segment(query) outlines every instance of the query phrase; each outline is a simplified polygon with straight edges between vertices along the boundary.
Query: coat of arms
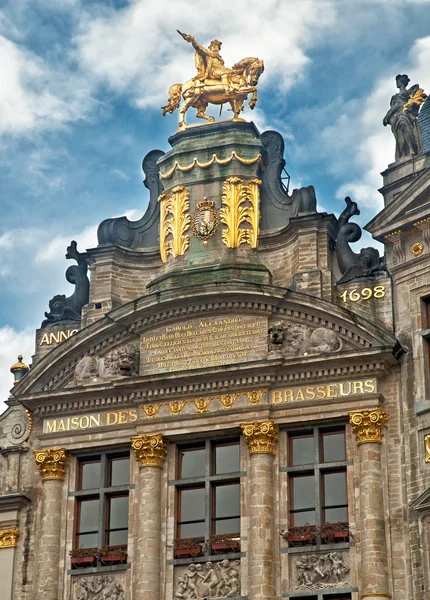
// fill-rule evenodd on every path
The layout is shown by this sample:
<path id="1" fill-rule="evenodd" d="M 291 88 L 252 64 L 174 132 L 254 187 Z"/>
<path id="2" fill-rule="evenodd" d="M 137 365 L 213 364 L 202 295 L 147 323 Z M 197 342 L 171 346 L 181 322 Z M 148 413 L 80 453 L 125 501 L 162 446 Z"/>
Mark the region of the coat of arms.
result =
<path id="1" fill-rule="evenodd" d="M 215 234 L 219 227 L 220 218 L 214 207 L 214 202 L 204 197 L 204 200 L 197 205 L 192 221 L 192 234 L 198 239 L 202 240 L 204 244 L 207 244 L 207 240 L 211 238 Z"/>

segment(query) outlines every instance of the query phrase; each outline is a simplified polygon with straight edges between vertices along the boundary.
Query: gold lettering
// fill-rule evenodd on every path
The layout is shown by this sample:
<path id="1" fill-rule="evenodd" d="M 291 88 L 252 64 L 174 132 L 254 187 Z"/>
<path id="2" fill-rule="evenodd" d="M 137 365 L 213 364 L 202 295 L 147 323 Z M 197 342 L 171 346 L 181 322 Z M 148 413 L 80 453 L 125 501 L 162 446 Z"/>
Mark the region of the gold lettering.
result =
<path id="1" fill-rule="evenodd" d="M 365 392 L 371 393 L 375 392 L 375 380 L 371 380 L 366 380 L 364 383 Z"/>
<path id="2" fill-rule="evenodd" d="M 126 423 L 127 421 L 128 412 L 126 411 L 119 411 L 118 416 L 118 422 L 119 424 Z"/>
<path id="3" fill-rule="evenodd" d="M 277 404 L 282 402 L 282 391 L 278 390 L 279 391 L 272 391 L 272 399 L 271 403 L 273 404 Z"/>
<path id="4" fill-rule="evenodd" d="M 75 417 L 71 418 L 71 423 L 70 428 L 73 430 L 79 429 L 79 419 L 78 417 Z"/>
<path id="5" fill-rule="evenodd" d="M 100 415 L 95 415 L 97 416 L 91 415 L 90 416 L 90 422 L 89 427 L 96 427 L 100 426 Z"/>
<path id="6" fill-rule="evenodd" d="M 116 424 L 118 420 L 118 416 L 117 413 L 107 413 L 107 421 L 106 419 L 107 425 L 109 425 Z"/>
<path id="7" fill-rule="evenodd" d="M 325 398 L 326 396 L 326 391 L 325 386 L 319 385 L 321 386 L 317 386 L 317 392 L 316 397 L 319 398 Z"/>
<path id="8" fill-rule="evenodd" d="M 352 382 L 341 382 L 339 385 L 339 390 L 340 396 L 347 396 L 351 394 L 352 386 Z M 344 386 L 348 386 L 348 391 L 345 391 Z"/>
<path id="9" fill-rule="evenodd" d="M 60 336 L 58 332 L 57 336 L 54 332 L 51 332 L 49 335 L 49 344 L 51 344 L 55 341 L 57 343 L 59 343 L 60 339 Z"/>
<path id="10" fill-rule="evenodd" d="M 303 400 L 305 399 L 303 393 L 302 389 L 300 387 L 297 391 L 297 395 L 296 396 L 295 401 Z"/>
<path id="11" fill-rule="evenodd" d="M 59 422 L 58 426 L 57 431 L 65 431 L 65 428 L 64 421 L 61 419 Z"/>
<path id="12" fill-rule="evenodd" d="M 138 418 L 137 411 L 136 409 L 132 409 L 128 411 L 129 413 L 129 422 L 136 422 Z"/>
<path id="13" fill-rule="evenodd" d="M 327 398 L 336 398 L 337 396 L 337 384 L 331 384 L 327 385 Z"/>
<path id="14" fill-rule="evenodd" d="M 56 420 L 52 421 L 46 421 L 46 433 L 50 433 L 54 432 L 55 433 L 57 429 L 57 424 Z"/>
<path id="15" fill-rule="evenodd" d="M 305 399 L 311 400 L 315 399 L 316 395 L 316 394 L 313 387 L 307 387 L 306 390 L 306 394 L 307 398 Z"/>
<path id="16" fill-rule="evenodd" d="M 50 342 L 49 341 L 48 335 L 46 332 L 42 337 L 40 344 L 41 347 L 44 343 L 45 344 L 49 345 Z"/>
<path id="17" fill-rule="evenodd" d="M 363 394 L 364 392 L 363 386 L 363 382 L 361 381 L 357 381 L 353 382 L 353 393 L 356 394 L 360 393 Z"/>
<path id="18" fill-rule="evenodd" d="M 294 394 L 292 389 L 287 389 L 285 390 L 284 391 L 284 402 L 290 402 L 294 401 Z"/>
<path id="19" fill-rule="evenodd" d="M 90 421 L 89 417 L 85 415 L 86 416 L 82 416 L 79 421 L 80 429 L 87 429 L 89 426 Z"/>
<path id="20" fill-rule="evenodd" d="M 67 333 L 63 331 L 60 331 L 59 334 L 59 342 L 63 341 L 64 340 L 68 339 L 69 336 L 70 334 L 69 330 Z"/>

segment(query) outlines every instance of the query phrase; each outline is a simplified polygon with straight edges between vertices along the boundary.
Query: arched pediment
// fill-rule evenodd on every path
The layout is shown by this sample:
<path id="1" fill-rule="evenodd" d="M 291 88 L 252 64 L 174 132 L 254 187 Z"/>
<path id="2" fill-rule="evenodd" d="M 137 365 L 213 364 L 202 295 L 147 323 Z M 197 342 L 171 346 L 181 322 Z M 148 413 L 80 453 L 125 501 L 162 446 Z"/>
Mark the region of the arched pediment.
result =
<path id="1" fill-rule="evenodd" d="M 360 356 L 378 355 L 393 358 L 399 351 L 400 345 L 393 335 L 360 316 L 327 301 L 279 287 L 233 281 L 229 282 L 190 287 L 153 293 L 111 311 L 52 350 L 34 366 L 21 382 L 15 385 L 13 392 L 16 397 L 35 394 L 40 397 L 55 390 L 67 388 L 78 393 L 89 385 L 108 385 L 110 381 L 137 386 L 142 377 L 151 375 L 161 377 L 172 372 L 172 367 L 164 371 L 154 365 L 145 369 L 143 356 L 137 366 L 136 349 L 140 349 L 142 355 L 151 346 L 146 342 L 157 338 L 163 329 L 168 328 L 180 339 L 180 330 L 187 327 L 193 337 L 195 323 L 212 325 L 205 340 L 214 335 L 217 319 L 240 321 L 240 326 L 253 335 L 248 354 L 236 361 L 233 350 L 233 360 L 204 365 L 206 370 L 211 367 L 226 368 L 237 362 L 243 367 L 258 363 L 260 369 L 273 364 L 273 359 L 286 369 L 305 364 L 360 360 Z M 292 352 L 288 339 L 285 349 L 270 347 L 267 330 L 280 323 L 296 341 Z M 239 338 L 238 328 L 226 326 L 218 346 L 229 345 L 229 331 Z M 86 371 L 83 380 L 76 379 L 76 369 L 79 364 Z M 123 361 L 123 366 L 115 367 L 115 360 Z M 184 363 L 178 362 L 178 371 L 184 370 Z M 160 336 L 161 343 L 172 338 Z M 192 363 L 187 369 L 194 372 Z"/>

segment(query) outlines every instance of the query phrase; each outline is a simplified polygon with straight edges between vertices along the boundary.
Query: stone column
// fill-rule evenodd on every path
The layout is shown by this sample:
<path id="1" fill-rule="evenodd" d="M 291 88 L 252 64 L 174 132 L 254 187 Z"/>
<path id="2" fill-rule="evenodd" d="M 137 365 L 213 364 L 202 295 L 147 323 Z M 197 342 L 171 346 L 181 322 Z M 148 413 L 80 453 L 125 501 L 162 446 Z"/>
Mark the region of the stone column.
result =
<path id="1" fill-rule="evenodd" d="M 139 488 L 139 512 L 137 522 L 138 529 L 135 580 L 133 599 L 138 600 L 161 600 L 161 480 L 162 470 L 167 452 L 167 443 L 162 434 L 151 434 L 132 438 L 132 448 L 140 467 Z"/>
<path id="2" fill-rule="evenodd" d="M 28 451 L 20 446 L 15 446 L 7 448 L 3 448 L 0 453 L 7 458 L 7 465 L 4 480 L 4 493 L 15 493 L 19 491 L 20 473 L 21 453 Z"/>
<path id="3" fill-rule="evenodd" d="M 381 448 L 383 429 L 388 420 L 388 415 L 380 408 L 349 413 L 350 422 L 358 443 L 360 460 L 360 525 L 361 575 L 359 581 L 359 587 L 362 599 L 373 600 L 381 600 L 381 598 L 391 598 L 389 591 L 387 554 L 383 494 L 383 484 L 381 470 Z"/>
<path id="4" fill-rule="evenodd" d="M 59 578 L 59 554 L 61 527 L 62 505 L 62 490 L 66 467 L 70 456 L 64 448 L 39 451 L 34 451 L 35 460 L 42 479 L 42 502 L 41 525 L 38 530 L 39 544 L 36 567 L 37 579 L 37 597 L 46 600 L 58 600 Z"/>
<path id="5" fill-rule="evenodd" d="M 251 491 L 249 501 L 249 535 L 248 554 L 249 600 L 274 600 L 276 596 L 274 557 L 275 540 L 274 535 L 274 506 L 273 471 L 273 458 L 278 437 L 278 427 L 272 420 L 241 424 L 243 434 L 248 445 L 250 454 L 250 485 Z"/>
<path id="6" fill-rule="evenodd" d="M 4 529 L 0 529 L 0 575 L 1 589 L 0 594 L 2 599 L 7 600 L 12 600 L 13 583 L 14 565 L 15 551 L 17 544 L 17 539 L 19 535 L 19 529 L 15 527 L 14 528 Z"/>

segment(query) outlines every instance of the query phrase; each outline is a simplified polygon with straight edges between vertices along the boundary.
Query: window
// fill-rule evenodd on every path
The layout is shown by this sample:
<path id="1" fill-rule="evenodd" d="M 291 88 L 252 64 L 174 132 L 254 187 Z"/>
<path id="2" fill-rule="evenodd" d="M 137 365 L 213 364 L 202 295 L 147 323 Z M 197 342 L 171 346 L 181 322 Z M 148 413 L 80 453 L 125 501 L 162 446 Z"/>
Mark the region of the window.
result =
<path id="1" fill-rule="evenodd" d="M 79 459 L 77 474 L 76 510 L 75 549 L 87 549 L 109 547 L 123 547 L 127 545 L 128 531 L 128 515 L 129 471 L 130 465 L 129 454 L 118 453 L 114 454 L 101 454 L 87 458 Z"/>
<path id="2" fill-rule="evenodd" d="M 311 430 L 290 434 L 288 441 L 288 465 L 287 469 L 289 481 L 289 527 L 303 527 L 308 524 L 316 527 L 307 529 L 310 538 L 301 542 L 314 543 L 317 539 L 317 535 L 321 535 L 321 542 L 347 541 L 348 521 L 345 434 L 344 428 L 314 428 Z M 336 523 L 344 523 L 345 527 L 339 527 L 338 536 L 333 528 L 326 525 Z"/>
<path id="3" fill-rule="evenodd" d="M 240 487 L 239 440 L 225 442 L 207 442 L 197 445 L 178 449 L 178 471 L 175 483 L 177 490 L 177 519 L 175 548 L 177 557 L 193 555 L 189 548 L 202 546 L 194 552 L 203 553 L 205 547 L 212 552 L 235 551 L 239 549 L 240 525 Z"/>

